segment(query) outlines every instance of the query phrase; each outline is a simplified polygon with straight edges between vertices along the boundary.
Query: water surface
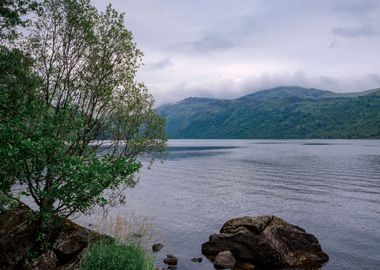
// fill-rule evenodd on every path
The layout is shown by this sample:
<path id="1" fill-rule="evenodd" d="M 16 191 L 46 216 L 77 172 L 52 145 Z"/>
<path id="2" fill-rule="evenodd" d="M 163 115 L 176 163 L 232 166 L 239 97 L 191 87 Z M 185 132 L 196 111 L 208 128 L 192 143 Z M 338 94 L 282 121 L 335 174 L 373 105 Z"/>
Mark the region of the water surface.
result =
<path id="1" fill-rule="evenodd" d="M 157 261 L 161 261 L 165 254 L 172 253 L 179 257 L 179 269 L 212 269 L 212 265 L 205 260 L 200 264 L 190 262 L 191 258 L 201 256 L 201 244 L 208 240 L 209 235 L 218 231 L 224 222 L 231 218 L 246 215 L 254 216 L 267 214 L 276 215 L 291 223 L 299 225 L 315 235 L 320 241 L 323 249 L 329 254 L 330 260 L 322 269 L 380 269 L 380 140 L 182 140 L 170 140 L 169 145 L 169 154 L 164 163 L 155 162 L 151 170 L 144 170 L 140 175 L 140 181 L 136 188 L 128 191 L 126 208 L 135 210 L 139 214 L 150 217 L 156 231 L 165 247 L 157 256 Z"/>

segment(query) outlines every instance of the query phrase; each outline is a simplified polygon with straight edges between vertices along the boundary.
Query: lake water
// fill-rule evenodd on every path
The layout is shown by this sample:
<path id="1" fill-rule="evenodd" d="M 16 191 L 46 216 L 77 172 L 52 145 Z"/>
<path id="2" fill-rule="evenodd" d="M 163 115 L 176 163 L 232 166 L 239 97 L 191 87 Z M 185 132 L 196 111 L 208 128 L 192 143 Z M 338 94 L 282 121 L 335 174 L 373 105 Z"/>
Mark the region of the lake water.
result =
<path id="1" fill-rule="evenodd" d="M 184 140 L 170 140 L 169 145 L 169 154 L 164 163 L 156 162 L 150 170 L 144 170 L 140 176 L 140 181 L 136 188 L 127 191 L 127 203 L 125 207 L 151 219 L 155 230 L 166 247 L 156 255 L 159 263 L 167 253 L 172 253 L 179 257 L 179 269 L 213 269 L 212 265 L 205 258 L 201 264 L 190 262 L 191 258 L 201 256 L 201 244 L 208 240 L 209 235 L 219 230 L 224 222 L 231 218 L 246 215 L 254 216 L 267 214 L 279 216 L 291 223 L 299 225 L 318 238 L 324 251 L 330 256 L 330 260 L 322 269 L 380 269 L 380 140 Z"/>

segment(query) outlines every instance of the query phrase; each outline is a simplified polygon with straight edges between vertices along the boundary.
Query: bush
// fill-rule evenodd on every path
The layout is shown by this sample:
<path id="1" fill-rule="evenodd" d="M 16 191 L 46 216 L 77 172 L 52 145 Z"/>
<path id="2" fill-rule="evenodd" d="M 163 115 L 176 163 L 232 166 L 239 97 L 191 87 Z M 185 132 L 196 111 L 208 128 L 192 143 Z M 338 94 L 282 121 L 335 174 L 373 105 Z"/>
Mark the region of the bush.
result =
<path id="1" fill-rule="evenodd" d="M 145 270 L 153 270 L 154 266 L 152 258 L 146 252 L 142 246 L 136 243 L 123 244 L 116 240 L 104 239 L 88 247 L 84 252 L 81 259 L 80 270 Z"/>
<path id="2" fill-rule="evenodd" d="M 2 193 L 0 191 L 0 213 L 4 212 L 12 208 L 17 207 L 18 203 L 14 200 L 6 196 Z"/>

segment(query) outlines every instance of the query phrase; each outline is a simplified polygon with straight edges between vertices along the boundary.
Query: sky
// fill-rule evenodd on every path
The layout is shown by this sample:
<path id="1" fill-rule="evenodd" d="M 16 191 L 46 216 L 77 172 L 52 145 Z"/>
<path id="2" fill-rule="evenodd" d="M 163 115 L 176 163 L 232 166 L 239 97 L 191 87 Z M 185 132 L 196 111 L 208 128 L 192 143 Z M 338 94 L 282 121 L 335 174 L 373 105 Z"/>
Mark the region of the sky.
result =
<path id="1" fill-rule="evenodd" d="M 158 105 L 178 101 L 187 97 L 236 98 L 252 92 L 273 87 L 295 85 L 341 92 L 361 91 L 380 87 L 380 0 L 219 0 L 94 0 L 93 4 L 102 10 L 108 2 L 118 11 L 125 12 L 127 28 L 132 31 L 137 47 L 144 52 L 143 65 L 138 74 L 138 80 L 145 83 L 155 98 Z"/>

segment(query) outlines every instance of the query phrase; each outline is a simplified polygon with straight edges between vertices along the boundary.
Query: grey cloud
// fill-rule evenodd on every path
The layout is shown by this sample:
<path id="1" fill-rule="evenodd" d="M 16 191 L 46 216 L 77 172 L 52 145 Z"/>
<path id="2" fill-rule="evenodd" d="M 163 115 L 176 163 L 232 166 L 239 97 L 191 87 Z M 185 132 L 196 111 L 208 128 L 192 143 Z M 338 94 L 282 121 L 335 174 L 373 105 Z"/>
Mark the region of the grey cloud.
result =
<path id="1" fill-rule="evenodd" d="M 226 49 L 230 48 L 234 46 L 234 43 L 222 37 L 205 36 L 198 40 L 192 43 L 192 47 L 197 51 L 204 52 L 206 52 L 214 50 Z"/>
<path id="2" fill-rule="evenodd" d="M 374 27 L 367 25 L 363 25 L 365 26 L 353 27 L 337 27 L 333 29 L 333 33 L 338 36 L 349 38 L 352 38 L 364 36 L 373 36 L 378 34 L 379 32 L 374 29 Z"/>
<path id="3" fill-rule="evenodd" d="M 339 85 L 339 81 L 336 78 L 328 76 L 320 76 L 320 80 L 322 85 L 326 85 L 327 87 L 327 85 L 331 87 L 333 86 L 335 87 Z"/>
<path id="4" fill-rule="evenodd" d="M 146 64 L 147 69 L 152 70 L 158 70 L 163 69 L 167 67 L 173 66 L 173 64 L 170 59 L 164 59 L 164 60 L 152 63 L 150 63 Z"/>
<path id="5" fill-rule="evenodd" d="M 328 48 L 331 49 L 337 48 L 339 45 L 337 42 L 333 41 L 329 43 Z"/>
<path id="6" fill-rule="evenodd" d="M 138 79 L 146 83 L 159 103 L 178 100 L 190 96 L 205 96 L 221 98 L 234 98 L 256 90 L 283 85 L 296 85 L 333 90 L 340 92 L 355 91 L 379 87 L 380 83 L 379 69 L 380 43 L 380 0 L 324 0 L 316 1 L 294 0 L 194 0 L 190 1 L 154 0 L 109 0 L 120 12 L 126 12 L 126 25 L 133 32 L 137 45 L 146 54 L 143 60 L 146 65 L 140 70 Z M 93 0 L 98 7 L 104 8 L 105 2 L 100 0 Z"/>
<path id="7" fill-rule="evenodd" d="M 380 2 L 377 0 L 335 0 L 337 1 L 332 1 L 332 9 L 334 12 L 343 13 L 350 15 L 366 14 L 376 12 L 377 9 L 380 8 Z"/>
<path id="8" fill-rule="evenodd" d="M 202 97 L 224 99 L 233 99 L 261 90 L 268 89 L 280 86 L 291 86 L 295 85 L 308 88 L 315 88 L 339 92 L 363 91 L 379 87 L 380 81 L 380 74 L 369 74 L 360 79 L 354 78 L 341 78 L 329 76 L 311 76 L 301 70 L 293 73 L 273 74 L 265 74 L 258 76 L 251 76 L 238 83 L 228 79 L 219 81 L 210 82 L 201 82 L 195 85 L 181 84 L 177 85 L 166 94 L 159 97 L 159 104 L 178 101 L 187 97 Z"/>
<path id="9" fill-rule="evenodd" d="M 371 81 L 379 87 L 380 85 L 380 74 L 378 74 L 372 73 L 374 74 L 369 74 L 368 77 L 369 80 Z"/>
<path id="10" fill-rule="evenodd" d="M 193 41 L 178 43 L 172 44 L 166 48 L 168 51 L 184 53 L 188 54 L 191 53 L 199 53 L 203 54 L 215 51 L 221 51 L 235 47 L 237 44 L 224 37 L 224 35 L 217 36 L 211 35 L 205 35 L 200 38 Z"/>

